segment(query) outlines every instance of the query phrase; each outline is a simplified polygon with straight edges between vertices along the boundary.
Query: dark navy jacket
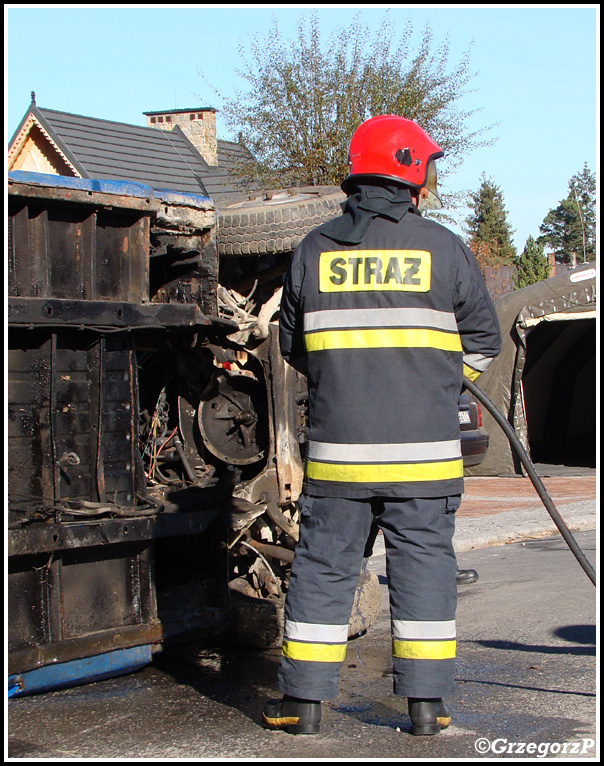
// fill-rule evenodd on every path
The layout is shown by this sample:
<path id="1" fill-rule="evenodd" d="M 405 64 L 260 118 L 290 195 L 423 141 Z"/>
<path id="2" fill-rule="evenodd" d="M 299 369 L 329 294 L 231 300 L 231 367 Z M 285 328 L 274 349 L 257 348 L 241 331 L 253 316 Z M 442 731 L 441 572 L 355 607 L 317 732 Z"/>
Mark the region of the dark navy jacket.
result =
<path id="1" fill-rule="evenodd" d="M 459 494 L 464 490 L 458 411 L 463 373 L 474 380 L 500 351 L 501 339 L 496 314 L 475 258 L 458 237 L 438 223 L 422 218 L 412 205 L 398 222 L 380 215 L 372 219 L 360 243 L 350 245 L 327 236 L 325 224 L 311 232 L 296 249 L 284 284 L 280 314 L 280 345 L 284 359 L 307 376 L 309 389 L 309 427 L 303 492 L 307 494 L 331 497 L 440 497 Z"/>

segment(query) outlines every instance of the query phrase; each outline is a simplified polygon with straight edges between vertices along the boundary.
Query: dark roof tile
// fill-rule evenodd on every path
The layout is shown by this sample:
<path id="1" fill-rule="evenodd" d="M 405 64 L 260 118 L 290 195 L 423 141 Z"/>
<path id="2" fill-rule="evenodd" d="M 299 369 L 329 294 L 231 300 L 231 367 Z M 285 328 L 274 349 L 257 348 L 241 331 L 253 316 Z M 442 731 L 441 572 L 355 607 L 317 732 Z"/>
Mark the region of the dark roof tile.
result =
<path id="1" fill-rule="evenodd" d="M 242 192 L 230 171 L 237 162 L 247 154 L 245 148 L 233 142 L 218 141 L 218 166 L 209 166 L 179 129 L 168 131 L 78 115 L 34 107 L 64 147 L 76 158 L 79 165 L 91 178 L 135 181 L 152 187 L 192 193 L 207 193 L 218 204 L 223 205 L 241 198 Z"/>

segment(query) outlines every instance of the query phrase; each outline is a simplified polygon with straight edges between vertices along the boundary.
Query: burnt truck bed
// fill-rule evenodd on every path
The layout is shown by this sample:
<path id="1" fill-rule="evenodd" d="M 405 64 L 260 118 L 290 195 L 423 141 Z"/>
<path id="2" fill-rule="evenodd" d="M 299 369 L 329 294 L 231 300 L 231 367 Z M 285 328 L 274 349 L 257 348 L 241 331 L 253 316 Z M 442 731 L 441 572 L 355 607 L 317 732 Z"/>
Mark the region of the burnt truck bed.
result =
<path id="1" fill-rule="evenodd" d="M 218 265 L 214 240 L 216 213 L 211 199 L 160 192 L 136 184 L 14 173 L 9 175 L 8 290 L 8 615 L 9 672 L 14 692 L 70 683 L 81 675 L 97 676 L 148 662 L 155 647 L 183 621 L 220 622 L 221 612 L 191 608 L 184 617 L 166 594 L 158 596 L 156 584 L 157 542 L 183 543 L 183 551 L 206 530 L 219 513 L 218 503 L 192 504 L 170 514 L 149 494 L 140 447 L 139 354 L 172 342 L 190 347 L 200 335 L 210 336 L 217 310 Z M 44 675 L 31 672 L 46 667 Z M 197 591 L 204 583 L 198 575 Z"/>
<path id="2" fill-rule="evenodd" d="M 168 640 L 189 640 L 226 631 L 240 643 L 256 647 L 279 645 L 282 633 L 283 603 L 298 533 L 297 500 L 301 484 L 306 412 L 306 381 L 284 362 L 279 352 L 276 320 L 283 276 L 292 252 L 217 258 L 217 212 L 211 199 L 123 182 L 87 180 L 19 172 L 9 174 L 8 300 L 8 499 L 9 695 L 15 696 L 92 680 L 144 666 Z"/>

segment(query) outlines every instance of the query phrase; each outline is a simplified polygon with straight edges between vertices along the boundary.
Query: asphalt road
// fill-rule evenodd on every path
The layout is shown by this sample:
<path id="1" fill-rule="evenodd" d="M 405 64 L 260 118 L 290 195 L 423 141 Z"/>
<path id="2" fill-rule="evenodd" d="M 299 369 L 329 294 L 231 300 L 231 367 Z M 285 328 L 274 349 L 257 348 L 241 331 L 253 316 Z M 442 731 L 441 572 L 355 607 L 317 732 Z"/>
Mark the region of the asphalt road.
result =
<path id="1" fill-rule="evenodd" d="M 531 758 L 598 759 L 596 723 L 596 590 L 559 536 L 458 552 L 459 567 L 478 569 L 479 582 L 459 587 L 457 692 L 448 702 L 453 718 L 451 726 L 436 737 L 412 737 L 404 699 L 393 696 L 390 673 L 390 638 L 383 556 L 378 548 L 369 565 L 381 578 L 384 608 L 381 619 L 362 638 L 349 642 L 338 699 L 324 704 L 321 733 L 315 737 L 264 731 L 258 722 L 262 704 L 273 692 L 280 650 L 247 650 L 217 642 L 170 649 L 139 673 L 57 692 L 11 700 L 8 705 L 8 760 L 123 759 L 249 760 L 280 761 L 304 760 L 491 759 Z M 594 566 L 596 535 L 593 530 L 576 532 L 575 537 Z"/>

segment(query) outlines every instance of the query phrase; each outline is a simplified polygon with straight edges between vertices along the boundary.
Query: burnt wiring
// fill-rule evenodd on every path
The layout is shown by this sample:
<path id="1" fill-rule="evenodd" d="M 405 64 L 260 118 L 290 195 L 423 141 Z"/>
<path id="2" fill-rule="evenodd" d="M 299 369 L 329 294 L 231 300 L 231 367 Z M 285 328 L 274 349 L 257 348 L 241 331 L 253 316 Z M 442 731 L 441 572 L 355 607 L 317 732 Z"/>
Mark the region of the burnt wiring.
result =
<path id="1" fill-rule="evenodd" d="M 113 501 L 94 501 L 75 499 L 58 500 L 53 504 L 39 504 L 35 512 L 24 509 L 11 509 L 11 515 L 20 515 L 24 518 L 11 521 L 8 525 L 10 529 L 22 528 L 32 524 L 43 522 L 48 523 L 59 515 L 77 518 L 97 518 L 109 515 L 114 518 L 133 518 L 157 515 L 163 511 L 163 505 L 154 503 L 147 498 L 137 497 L 137 505 L 126 505 L 118 502 L 116 497 Z"/>
<path id="2" fill-rule="evenodd" d="M 147 462 L 146 476 L 148 481 L 162 484 L 167 482 L 166 478 L 162 475 L 159 466 L 159 457 L 162 452 L 177 434 L 178 427 L 174 428 L 167 437 L 169 414 L 169 405 L 167 398 L 165 386 L 160 392 L 152 415 L 149 423 L 147 437 L 141 454 L 142 460 Z"/>
<path id="3" fill-rule="evenodd" d="M 156 515 L 164 509 L 162 505 L 152 503 L 146 500 L 140 505 L 131 507 L 120 504 L 116 501 L 112 502 L 98 502 L 82 500 L 73 500 L 54 503 L 54 510 L 75 517 L 87 517 L 87 518 L 110 514 L 115 517 L 128 518 L 143 516 L 151 516 Z"/>

